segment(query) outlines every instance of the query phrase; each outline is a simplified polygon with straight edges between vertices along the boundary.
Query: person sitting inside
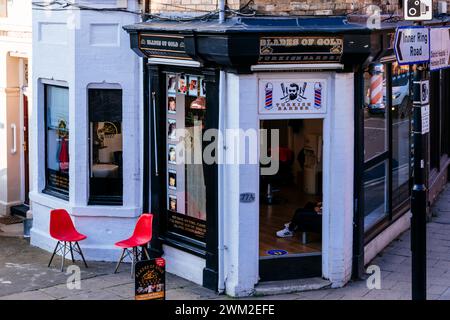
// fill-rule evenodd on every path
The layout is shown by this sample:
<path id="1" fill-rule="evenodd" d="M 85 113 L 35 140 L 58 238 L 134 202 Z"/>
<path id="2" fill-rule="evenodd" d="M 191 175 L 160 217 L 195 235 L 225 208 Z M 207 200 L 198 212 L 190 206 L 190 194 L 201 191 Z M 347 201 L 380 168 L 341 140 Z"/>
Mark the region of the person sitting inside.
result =
<path id="1" fill-rule="evenodd" d="M 285 224 L 285 228 L 275 233 L 280 238 L 292 237 L 296 231 L 309 232 L 315 232 L 320 233 L 322 228 L 322 202 L 308 202 L 304 207 L 296 210 L 293 217 L 291 221 Z"/>

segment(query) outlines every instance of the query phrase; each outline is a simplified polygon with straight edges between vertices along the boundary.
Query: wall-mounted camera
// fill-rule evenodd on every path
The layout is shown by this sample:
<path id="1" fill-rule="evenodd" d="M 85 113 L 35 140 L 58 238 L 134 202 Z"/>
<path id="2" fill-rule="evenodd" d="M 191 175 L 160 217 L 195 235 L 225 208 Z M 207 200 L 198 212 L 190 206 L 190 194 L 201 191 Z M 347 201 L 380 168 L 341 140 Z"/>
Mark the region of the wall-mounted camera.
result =
<path id="1" fill-rule="evenodd" d="M 424 20 L 432 20 L 432 0 L 404 0 L 404 14 L 405 20 L 411 20 L 415 21 Z"/>

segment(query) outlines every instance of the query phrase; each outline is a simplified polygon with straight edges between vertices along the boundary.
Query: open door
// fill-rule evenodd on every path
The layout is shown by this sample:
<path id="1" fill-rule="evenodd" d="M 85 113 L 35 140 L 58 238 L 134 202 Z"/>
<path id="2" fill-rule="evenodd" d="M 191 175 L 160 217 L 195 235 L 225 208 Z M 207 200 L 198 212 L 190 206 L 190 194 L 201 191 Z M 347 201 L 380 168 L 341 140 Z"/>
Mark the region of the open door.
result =
<path id="1" fill-rule="evenodd" d="M 267 154 L 271 155 L 278 151 L 279 163 L 278 172 L 274 175 L 260 176 L 260 238 L 259 250 L 260 260 L 259 272 L 261 281 L 282 280 L 321 276 L 322 224 L 321 208 L 322 204 L 322 119 L 310 119 L 306 120 L 261 120 L 260 128 L 268 130 L 268 137 L 271 130 L 278 130 L 279 136 L 279 147 L 267 144 Z"/>

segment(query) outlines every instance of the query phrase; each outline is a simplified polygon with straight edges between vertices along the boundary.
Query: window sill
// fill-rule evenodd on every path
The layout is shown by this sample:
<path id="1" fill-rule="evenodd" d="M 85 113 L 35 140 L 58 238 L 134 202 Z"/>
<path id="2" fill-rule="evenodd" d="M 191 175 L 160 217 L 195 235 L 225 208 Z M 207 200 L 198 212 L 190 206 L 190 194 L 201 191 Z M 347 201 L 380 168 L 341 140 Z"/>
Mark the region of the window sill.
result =
<path id="1" fill-rule="evenodd" d="M 181 241 L 167 235 L 159 237 L 159 240 L 164 244 L 174 248 L 188 253 L 204 259 L 206 258 L 206 251 L 204 247 L 200 248 L 196 243 L 188 241 Z"/>
<path id="2" fill-rule="evenodd" d="M 44 194 L 49 195 L 62 200 L 69 201 L 69 196 L 68 192 L 64 192 L 56 189 L 50 188 L 46 188 L 42 190 L 43 195 Z"/>
<path id="3" fill-rule="evenodd" d="M 88 202 L 88 205 L 91 206 L 99 205 L 100 206 L 121 206 L 123 205 L 123 201 L 122 197 L 96 197 L 94 198 L 90 198 Z"/>

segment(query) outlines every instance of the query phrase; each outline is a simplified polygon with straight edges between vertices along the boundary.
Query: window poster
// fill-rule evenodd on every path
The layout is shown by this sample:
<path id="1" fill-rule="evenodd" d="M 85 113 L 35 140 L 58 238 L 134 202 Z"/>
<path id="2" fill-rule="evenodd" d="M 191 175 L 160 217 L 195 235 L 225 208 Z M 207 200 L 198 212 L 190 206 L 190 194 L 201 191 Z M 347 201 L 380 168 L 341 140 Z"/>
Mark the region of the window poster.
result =
<path id="1" fill-rule="evenodd" d="M 206 95 L 206 82 L 204 78 L 200 78 L 200 95 L 201 97 L 205 97 Z"/>
<path id="2" fill-rule="evenodd" d="M 177 90 L 177 78 L 176 74 L 168 74 L 167 79 L 167 92 L 170 94 L 176 94 Z"/>
<path id="3" fill-rule="evenodd" d="M 168 199 L 169 197 L 169 202 L 168 206 L 170 211 L 175 212 L 177 212 L 177 197 L 174 195 L 169 194 Z"/>
<path id="4" fill-rule="evenodd" d="M 199 78 L 196 76 L 189 76 L 189 95 L 194 97 L 198 96 L 199 90 Z"/>
<path id="5" fill-rule="evenodd" d="M 169 170 L 168 173 L 168 188 L 171 190 L 176 190 L 177 188 L 177 174 L 175 170 Z"/>
<path id="6" fill-rule="evenodd" d="M 205 241 L 206 229 L 206 189 L 203 168 L 202 164 L 191 163 L 192 159 L 186 159 L 187 155 L 194 155 L 198 148 L 202 148 L 202 144 L 196 144 L 192 141 L 200 139 L 206 122 L 206 91 L 204 78 L 200 76 L 168 73 L 166 77 L 167 85 L 166 99 L 167 107 L 166 120 L 167 132 L 166 141 L 167 181 L 167 232 L 178 234 L 201 241 Z M 176 134 L 177 130 L 183 130 L 182 133 Z"/>
<path id="7" fill-rule="evenodd" d="M 178 90 L 177 92 L 181 94 L 187 94 L 188 89 L 187 78 L 185 75 L 180 75 L 178 78 Z"/>
<path id="8" fill-rule="evenodd" d="M 176 114 L 176 96 L 169 96 L 168 99 L 167 105 L 167 109 L 169 114 Z"/>
<path id="9" fill-rule="evenodd" d="M 175 140 L 176 138 L 176 120 L 174 119 L 168 119 L 168 139 L 171 140 Z"/>
<path id="10" fill-rule="evenodd" d="M 168 147 L 168 163 L 171 164 L 176 164 L 176 145 L 172 144 L 169 144 Z"/>

